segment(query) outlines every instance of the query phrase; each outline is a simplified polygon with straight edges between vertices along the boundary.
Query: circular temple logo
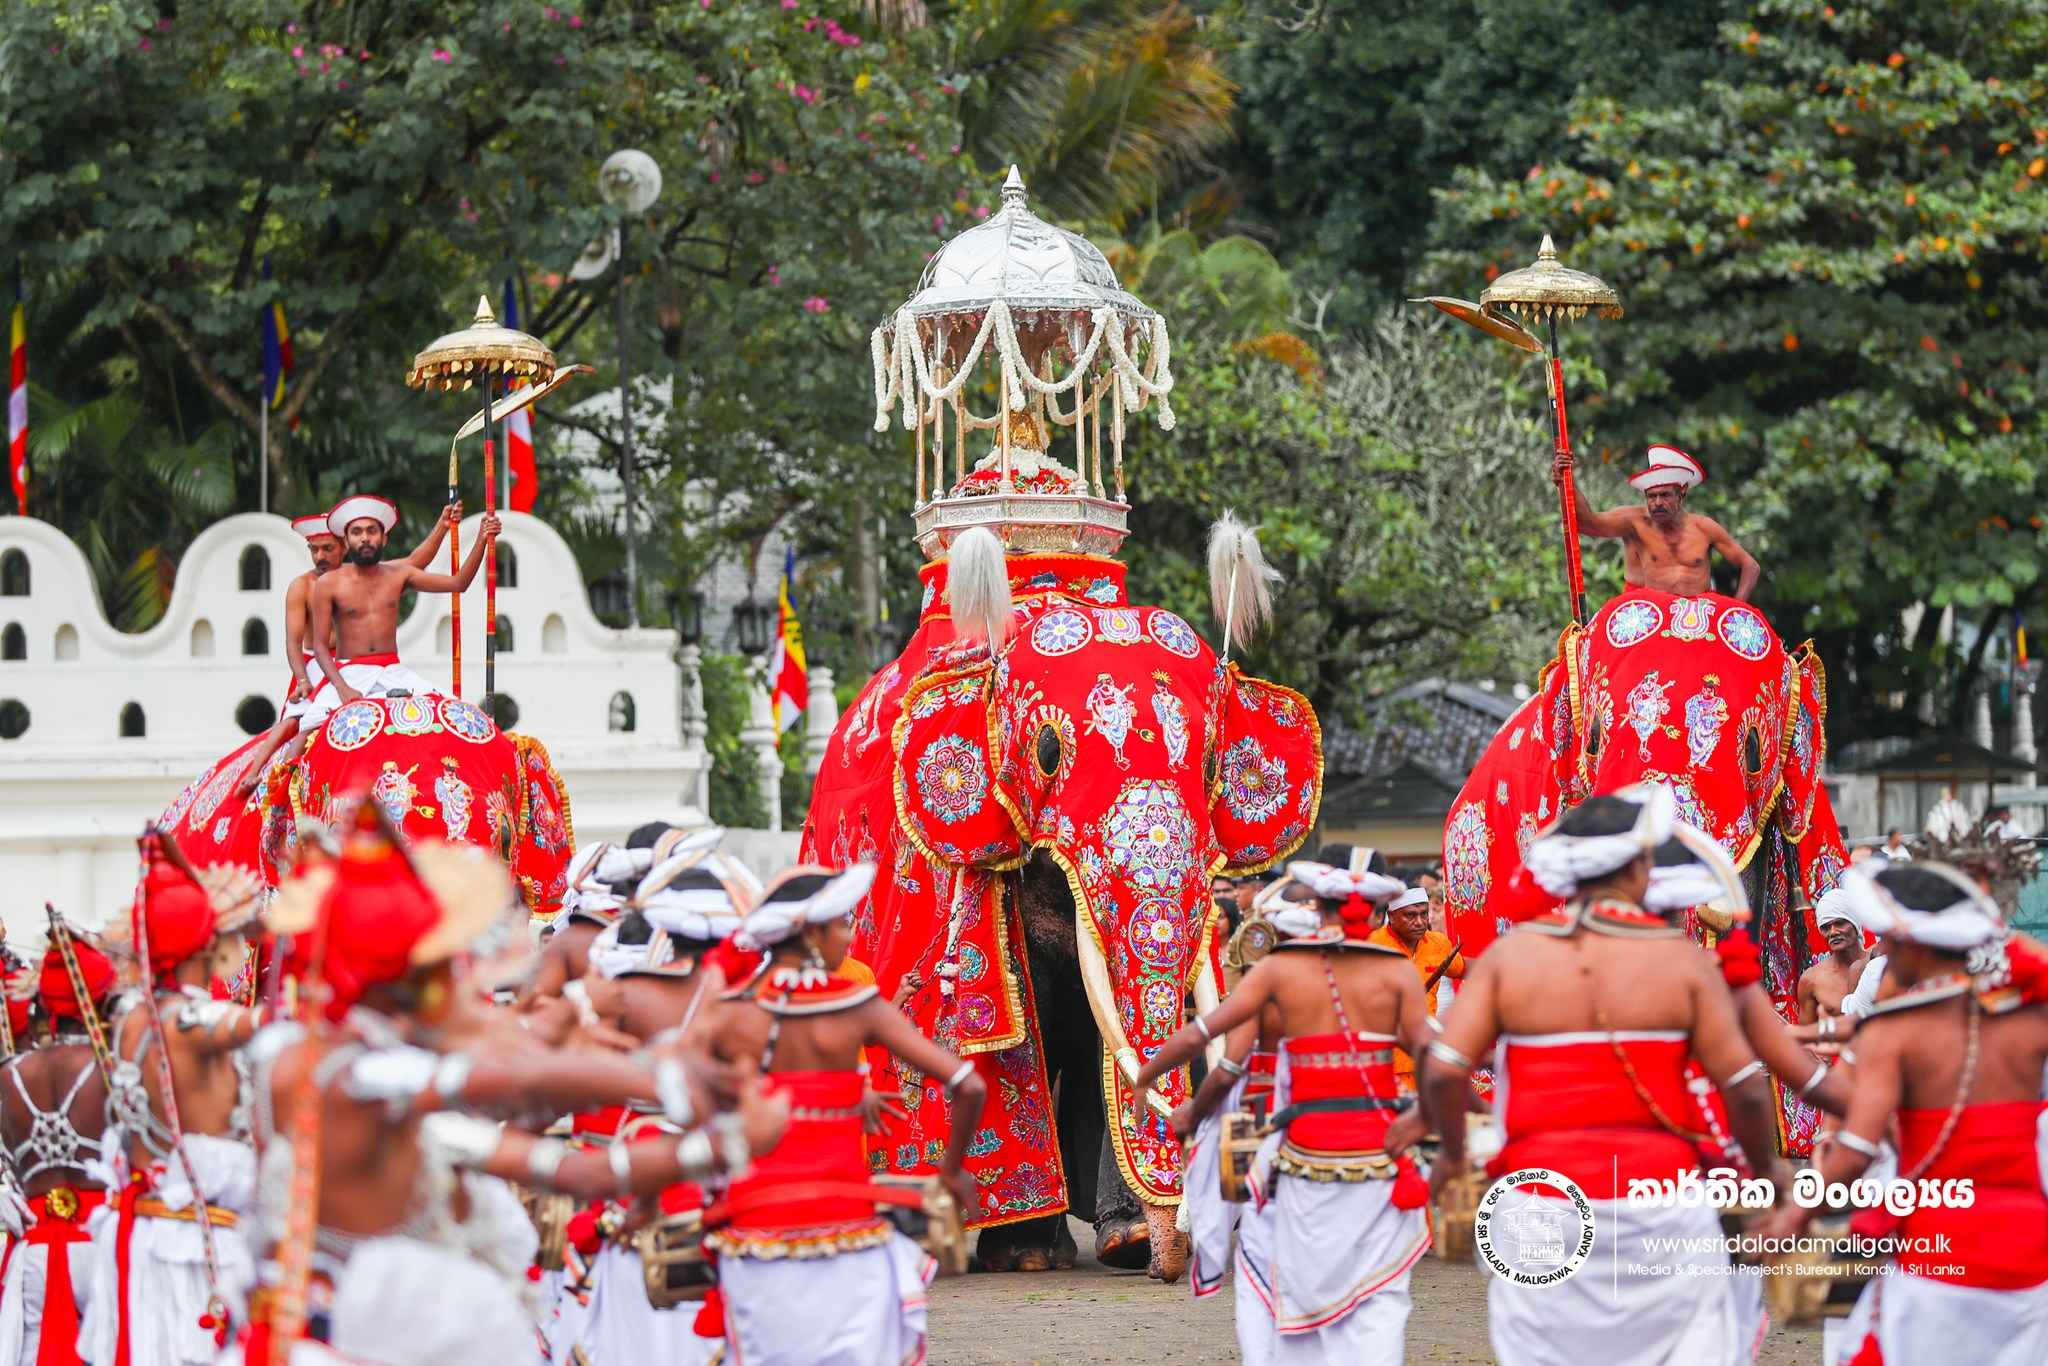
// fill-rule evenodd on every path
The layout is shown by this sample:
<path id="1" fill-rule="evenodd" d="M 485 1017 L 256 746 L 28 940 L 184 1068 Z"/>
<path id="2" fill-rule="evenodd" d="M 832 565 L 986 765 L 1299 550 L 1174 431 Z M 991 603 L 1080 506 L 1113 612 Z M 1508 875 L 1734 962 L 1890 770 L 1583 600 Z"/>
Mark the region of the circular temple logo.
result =
<path id="1" fill-rule="evenodd" d="M 1587 1260 L 1595 1239 L 1593 1208 L 1581 1188 L 1569 1178 L 1551 1169 L 1532 1168 L 1514 1171 L 1495 1181 L 1482 1196 L 1475 1213 L 1475 1242 L 1480 1257 L 1496 1274 L 1520 1286 L 1540 1286 L 1557 1284 L 1573 1276 Z"/>

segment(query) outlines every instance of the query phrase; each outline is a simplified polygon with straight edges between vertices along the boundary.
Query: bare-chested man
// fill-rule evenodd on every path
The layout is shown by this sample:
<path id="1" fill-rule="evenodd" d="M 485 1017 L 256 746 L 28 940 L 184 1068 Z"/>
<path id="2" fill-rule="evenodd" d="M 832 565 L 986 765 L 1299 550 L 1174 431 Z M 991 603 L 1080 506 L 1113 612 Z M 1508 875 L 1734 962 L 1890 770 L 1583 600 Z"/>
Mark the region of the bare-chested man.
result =
<path id="1" fill-rule="evenodd" d="M 1208 1042 L 1275 1013 L 1287 1064 L 1271 1133 L 1252 1170 L 1255 1229 L 1247 1233 L 1238 1294 L 1259 1297 L 1271 1316 L 1240 1314 L 1240 1351 L 1247 1361 L 1333 1361 L 1394 1364 L 1403 1362 L 1410 1268 L 1429 1246 L 1422 1178 L 1388 1135 L 1401 1101 L 1394 1073 L 1395 1044 L 1415 1054 L 1431 1036 L 1420 977 L 1399 949 L 1370 941 L 1367 932 L 1379 908 L 1404 889 L 1373 850 L 1358 850 L 1357 869 L 1320 863 L 1290 864 L 1286 902 L 1268 917 L 1283 939 L 1247 973 L 1223 1004 L 1170 1038 L 1141 1068 L 1133 1086 L 1137 1105 L 1160 1075 L 1192 1058 Z"/>
<path id="2" fill-rule="evenodd" d="M 86 1360 L 114 1362 L 124 1340 L 133 1363 L 209 1363 L 218 1350 L 213 1330 L 256 1273 L 241 1223 L 253 1203 L 257 1162 L 248 1131 L 248 1100 L 235 1054 L 255 1033 L 259 1013 L 213 997 L 209 984 L 232 973 L 244 954 L 244 935 L 256 922 L 264 883 L 251 871 L 227 864 L 192 871 L 166 834 L 150 854 L 141 894 L 149 957 L 142 992 L 155 992 L 155 1003 L 136 993 L 111 1028 L 115 1089 L 110 1108 L 127 1137 L 129 1166 L 145 1183 L 128 1219 L 109 1206 L 93 1218 L 95 1285 L 125 1287 L 125 1294 L 97 1296 L 81 1323 L 81 1354 Z M 166 1095 L 155 1019 L 161 1019 L 176 1110 Z M 209 1227 L 203 1233 L 197 1221 L 202 1204 Z"/>
<path id="3" fill-rule="evenodd" d="M 344 542 L 330 529 L 328 514 L 322 513 L 296 518 L 291 525 L 306 540 L 313 567 L 295 577 L 287 587 L 285 603 L 285 654 L 293 676 L 278 720 L 264 738 L 237 789 L 238 797 L 253 791 L 271 766 L 272 756 L 300 735 L 300 722 L 320 681 L 313 650 L 306 644 L 313 588 L 320 578 L 342 564 Z M 420 570 L 430 565 L 445 535 L 461 521 L 461 503 L 449 504 L 428 535 L 406 560 Z M 295 758 L 299 746 L 295 745 L 284 761 Z"/>
<path id="4" fill-rule="evenodd" d="M 1579 1275 L 1556 1283 L 1496 1276 L 1489 1287 L 1489 1327 L 1495 1355 L 1502 1362 L 1613 1360 L 1616 1342 L 1629 1343 L 1629 1361 L 1735 1361 L 1748 1347 L 1713 1208 L 1628 1199 L 1631 1187 L 1697 1175 L 1703 1130 L 1686 1077 L 1693 1058 L 1723 1094 L 1730 1128 L 1755 1172 L 1781 1176 L 1768 1080 L 1739 1023 L 1737 1008 L 1713 958 L 1699 951 L 1672 917 L 1644 909 L 1654 853 L 1674 829 L 1674 798 L 1659 784 L 1586 800 L 1529 847 L 1523 862 L 1545 892 L 1568 899 L 1563 909 L 1519 926 L 1476 961 L 1425 1060 L 1422 1090 L 1444 1140 L 1434 1183 L 1468 1167 L 1463 1125 L 1443 1122 L 1465 1108 L 1474 1059 L 1493 1056 L 1505 1143 L 1489 1174 L 1544 1168 L 1566 1177 L 1590 1203 L 1593 1238 Z M 1568 1240 L 1577 1236 L 1579 1214 L 1550 1191 L 1517 1191 L 1516 1206 L 1563 1220 Z"/>
<path id="5" fill-rule="evenodd" d="M 1647 466 L 1628 481 L 1645 495 L 1643 507 L 1617 507 L 1601 513 L 1593 508 L 1581 483 L 1573 483 L 1580 530 L 1585 535 L 1623 541 L 1624 575 L 1627 585 L 1684 595 L 1698 595 L 1712 591 L 1710 553 L 1717 551 L 1740 572 L 1736 598 L 1748 601 L 1761 573 L 1759 563 L 1714 519 L 1685 511 L 1687 491 L 1705 480 L 1701 467 L 1690 457 L 1670 446 L 1651 446 Z M 1569 454 L 1559 455 L 1553 471 L 1558 481 L 1575 463 Z"/>
<path id="6" fill-rule="evenodd" d="M 326 681 L 315 693 L 300 725 L 310 733 L 335 709 L 362 696 L 381 696 L 399 692 L 429 696 L 438 690 L 399 661 L 396 648 L 400 601 L 405 591 L 460 594 L 473 580 L 488 546 L 497 538 L 501 525 L 494 514 L 483 517 L 476 541 L 457 576 L 428 572 L 408 561 L 385 563 L 381 559 L 390 531 L 399 519 L 396 505 L 380 497 L 361 495 L 342 500 L 329 514 L 329 528 L 344 541 L 342 567 L 318 580 L 311 595 L 310 645 Z"/>
<path id="7" fill-rule="evenodd" d="M 1823 895 L 1815 907 L 1815 918 L 1831 952 L 1808 967 L 1799 979 L 1797 990 L 1799 1024 L 1812 1024 L 1822 1017 L 1842 1015 L 1844 999 L 1855 990 L 1870 957 L 1863 946 L 1861 930 L 1848 911 L 1848 896 L 1839 886 Z"/>

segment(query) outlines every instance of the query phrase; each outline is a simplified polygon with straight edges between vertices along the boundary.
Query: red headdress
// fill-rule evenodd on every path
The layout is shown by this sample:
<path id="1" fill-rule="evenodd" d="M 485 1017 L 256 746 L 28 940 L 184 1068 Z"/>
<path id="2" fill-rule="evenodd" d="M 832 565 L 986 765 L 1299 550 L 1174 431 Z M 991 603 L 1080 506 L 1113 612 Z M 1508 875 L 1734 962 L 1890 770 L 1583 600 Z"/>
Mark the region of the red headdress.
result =
<path id="1" fill-rule="evenodd" d="M 157 846 L 147 848 L 147 863 L 139 893 L 146 922 L 150 974 L 160 979 L 206 947 L 215 934 L 216 917 L 213 902 L 207 891 L 186 869 Z"/>
<path id="2" fill-rule="evenodd" d="M 46 953 L 41 965 L 38 993 L 47 1012 L 55 1019 L 83 1020 L 84 1013 L 61 952 L 53 945 Z M 115 985 L 116 969 L 108 955 L 74 934 L 72 941 L 74 954 L 87 992 L 95 1003 L 104 997 Z"/>

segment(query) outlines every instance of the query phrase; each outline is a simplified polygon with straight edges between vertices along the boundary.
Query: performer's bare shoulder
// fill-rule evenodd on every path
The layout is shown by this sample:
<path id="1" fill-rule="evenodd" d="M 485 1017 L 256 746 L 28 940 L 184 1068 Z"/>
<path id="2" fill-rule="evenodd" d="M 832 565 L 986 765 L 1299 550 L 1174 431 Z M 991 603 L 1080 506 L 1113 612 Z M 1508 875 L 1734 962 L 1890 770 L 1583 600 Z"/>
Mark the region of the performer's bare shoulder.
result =
<path id="1" fill-rule="evenodd" d="M 1651 447 L 1651 467 L 1633 476 L 1630 482 L 1643 491 L 1644 504 L 1595 510 L 1582 487 L 1574 483 L 1573 494 L 1579 529 L 1585 535 L 1623 542 L 1625 582 L 1630 586 L 1692 596 L 1712 591 L 1711 560 L 1716 551 L 1740 573 L 1736 597 L 1747 602 L 1761 573 L 1759 563 L 1714 519 L 1685 510 L 1686 493 L 1704 478 L 1695 461 L 1670 447 Z M 1561 453 L 1554 464 L 1554 477 L 1561 483 L 1574 464 L 1571 456 Z"/>

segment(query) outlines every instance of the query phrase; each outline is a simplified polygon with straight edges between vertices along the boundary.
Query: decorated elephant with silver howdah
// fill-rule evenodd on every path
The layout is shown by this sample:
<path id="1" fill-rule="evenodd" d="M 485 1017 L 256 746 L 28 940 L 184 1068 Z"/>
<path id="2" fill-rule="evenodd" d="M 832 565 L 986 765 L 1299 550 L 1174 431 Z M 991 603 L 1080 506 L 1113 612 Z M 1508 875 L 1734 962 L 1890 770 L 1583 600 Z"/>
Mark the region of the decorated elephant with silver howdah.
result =
<path id="1" fill-rule="evenodd" d="M 1319 729 L 1307 701 L 1291 690 L 1242 675 L 1175 612 L 1128 601 L 1123 564 L 1100 554 L 1002 552 L 978 531 L 1007 598 L 990 630 L 962 631 L 956 582 L 967 544 L 926 567 L 920 624 L 901 656 L 871 679 L 829 740 L 804 835 L 805 856 L 832 864 L 871 859 L 882 870 L 870 898 L 856 910 L 854 952 L 926 1033 L 978 1063 L 991 1094 L 966 1164 L 981 1189 L 982 1264 L 1000 1270 L 1072 1263 L 1063 1211 L 1094 1221 L 1103 1260 L 1177 1276 L 1186 1254 L 1172 1227 L 1181 1191 L 1181 1149 L 1164 1115 L 1189 1094 L 1185 1072 L 1165 1080 L 1161 1102 L 1131 1126 L 1128 1075 L 1218 989 L 1223 923 L 1209 890 L 1214 873 L 1263 868 L 1297 848 L 1315 821 L 1322 781 Z M 896 1175 L 929 1171 L 948 1128 L 941 1078 L 923 1077 L 876 1053 L 874 1084 L 908 1109 L 869 1150 L 875 1172 Z"/>
<path id="2" fill-rule="evenodd" d="M 574 840 L 568 796 L 543 744 L 537 738 L 502 731 L 481 707 L 454 698 L 424 695 L 356 699 L 335 710 L 311 737 L 299 759 L 273 768 L 262 794 L 258 851 L 270 881 L 297 839 L 299 818 L 309 817 L 331 826 L 343 821 L 362 797 L 379 802 L 398 828 L 410 836 L 489 846 L 507 863 L 531 912 L 545 917 L 559 911 Z"/>
<path id="3" fill-rule="evenodd" d="M 1768 994 L 1790 1019 L 1800 973 L 1825 950 L 1809 906 L 1838 881 L 1847 859 L 1820 771 L 1825 758 L 1826 680 L 1811 644 L 1789 652 L 1756 607 L 1715 593 L 1686 596 L 1633 588 L 1604 605 L 1585 627 L 1566 627 L 1533 695 L 1501 727 L 1450 807 L 1443 842 L 1447 917 L 1468 953 L 1480 950 L 1510 924 L 1550 904 L 1521 870 L 1522 854 L 1536 834 L 1585 797 L 1642 781 L 1670 788 L 1682 818 L 1713 836 L 1743 871 Z M 1815 1116 L 1800 1100 L 1780 1091 L 1781 1142 L 1789 1153 L 1809 1153 Z M 1709 913 L 1687 912 L 1688 927 L 1703 940 L 1724 927 Z"/>

